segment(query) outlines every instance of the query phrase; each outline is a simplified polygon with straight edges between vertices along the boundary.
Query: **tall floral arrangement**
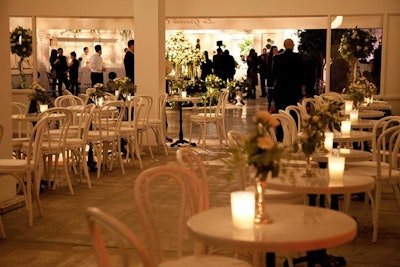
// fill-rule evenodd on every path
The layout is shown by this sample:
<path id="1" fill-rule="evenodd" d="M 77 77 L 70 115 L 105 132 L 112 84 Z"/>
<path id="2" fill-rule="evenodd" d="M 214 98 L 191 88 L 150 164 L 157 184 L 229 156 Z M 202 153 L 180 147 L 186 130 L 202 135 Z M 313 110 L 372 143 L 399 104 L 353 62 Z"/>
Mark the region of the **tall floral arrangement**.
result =
<path id="1" fill-rule="evenodd" d="M 235 79 L 230 81 L 227 83 L 227 87 L 231 93 L 236 93 L 237 91 L 246 92 L 250 86 L 251 85 L 249 80 L 248 80 L 246 76 L 244 76 L 239 79 Z"/>
<path id="2" fill-rule="evenodd" d="M 181 76 L 186 77 L 193 78 L 197 77 L 197 68 L 201 63 L 205 61 L 205 57 L 203 53 L 198 49 L 193 46 L 184 36 L 183 32 L 180 31 L 170 35 L 166 41 L 165 54 L 166 58 L 172 63 L 175 68 L 176 76 Z"/>
<path id="3" fill-rule="evenodd" d="M 342 57 L 347 60 L 350 61 L 358 59 L 366 59 L 373 51 L 376 40 L 377 39 L 368 32 L 356 27 L 353 29 L 349 30 L 342 35 L 339 51 Z"/>
<path id="4" fill-rule="evenodd" d="M 32 53 L 32 33 L 30 29 L 26 29 L 18 25 L 10 34 L 10 41 L 11 53 L 16 55 L 20 57 L 18 64 L 18 66 L 21 78 L 20 88 L 26 88 L 26 79 L 25 75 L 23 71 L 23 63 Z"/>

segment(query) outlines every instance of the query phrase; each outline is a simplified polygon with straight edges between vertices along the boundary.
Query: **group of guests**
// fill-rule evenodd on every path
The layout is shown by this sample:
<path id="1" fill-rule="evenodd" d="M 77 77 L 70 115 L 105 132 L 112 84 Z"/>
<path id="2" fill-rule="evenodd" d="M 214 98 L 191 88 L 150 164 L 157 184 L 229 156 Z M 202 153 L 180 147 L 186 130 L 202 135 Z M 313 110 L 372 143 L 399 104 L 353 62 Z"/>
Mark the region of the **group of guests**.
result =
<path id="1" fill-rule="evenodd" d="M 58 84 L 58 97 L 63 94 L 62 90 L 63 86 L 74 95 L 78 95 L 80 92 L 78 77 L 79 79 L 79 68 L 81 64 L 90 68 L 91 73 L 90 75 L 92 88 L 96 83 L 100 83 L 104 84 L 104 73 L 106 70 L 102 57 L 102 46 L 98 45 L 94 46 L 95 53 L 89 56 L 89 47 L 83 47 L 83 53 L 78 59 L 75 51 L 70 53 L 70 59 L 67 63 L 67 58 L 63 54 L 63 49 L 61 48 L 51 50 L 49 62 L 50 62 L 50 73 L 52 81 L 52 95 L 55 99 L 57 96 L 56 91 L 56 87 Z M 128 76 L 133 84 L 134 82 L 134 40 L 129 40 L 127 51 L 125 52 L 124 65 L 127 78 Z"/>
<path id="2" fill-rule="evenodd" d="M 233 57 L 228 50 L 223 50 L 219 47 L 214 55 L 212 60 L 210 59 L 207 51 L 204 51 L 205 59 L 201 66 L 201 80 L 205 81 L 206 77 L 211 74 L 214 74 L 220 78 L 225 81 L 229 80 L 233 80 L 233 78 L 236 72 L 236 68 L 237 64 Z"/>
<path id="3" fill-rule="evenodd" d="M 251 49 L 246 59 L 248 67 L 247 76 L 250 83 L 250 89 L 247 95 L 248 98 L 255 98 L 256 87 L 258 84 L 258 73 L 260 77 L 261 97 L 268 97 L 268 105 L 270 108 L 274 105 L 274 110 L 284 109 L 290 105 L 296 105 L 301 99 L 305 93 L 303 89 L 305 82 L 305 67 L 303 57 L 301 54 L 293 52 L 294 47 L 294 43 L 292 39 L 286 39 L 283 44 L 285 49 L 280 51 L 279 52 L 277 46 L 272 46 L 268 53 L 266 48 L 263 49 L 261 55 L 258 56 L 254 49 Z"/>
<path id="4" fill-rule="evenodd" d="M 80 62 L 77 58 L 75 51 L 70 53 L 70 60 L 68 63 L 66 56 L 63 55 L 63 48 L 53 49 L 52 48 L 49 61 L 51 69 L 50 70 L 52 81 L 52 96 L 56 98 L 56 85 L 58 85 L 58 92 L 59 96 L 62 95 L 62 88 L 63 84 L 66 86 L 64 87 L 72 93 L 78 96 L 79 92 L 78 73 Z"/>

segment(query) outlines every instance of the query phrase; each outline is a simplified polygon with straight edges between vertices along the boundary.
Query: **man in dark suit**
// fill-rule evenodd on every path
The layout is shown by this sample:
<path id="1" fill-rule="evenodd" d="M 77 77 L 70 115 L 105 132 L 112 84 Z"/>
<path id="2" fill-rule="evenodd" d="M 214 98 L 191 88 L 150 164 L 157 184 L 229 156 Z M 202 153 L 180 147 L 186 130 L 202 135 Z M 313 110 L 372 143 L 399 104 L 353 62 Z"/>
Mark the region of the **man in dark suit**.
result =
<path id="1" fill-rule="evenodd" d="M 276 96 L 275 103 L 277 110 L 281 109 L 285 109 L 288 105 L 296 105 L 301 99 L 303 95 L 302 89 L 303 77 L 304 75 L 302 55 L 293 52 L 294 44 L 293 39 L 286 39 L 284 42 L 285 51 L 281 53 L 274 56 L 272 70 L 275 81 L 274 87 Z"/>
<path id="2" fill-rule="evenodd" d="M 134 77 L 135 63 L 134 47 L 134 40 L 129 40 L 128 43 L 128 49 L 126 53 L 125 52 L 124 62 L 126 77 L 130 78 L 132 84 L 133 83 L 135 82 Z"/>

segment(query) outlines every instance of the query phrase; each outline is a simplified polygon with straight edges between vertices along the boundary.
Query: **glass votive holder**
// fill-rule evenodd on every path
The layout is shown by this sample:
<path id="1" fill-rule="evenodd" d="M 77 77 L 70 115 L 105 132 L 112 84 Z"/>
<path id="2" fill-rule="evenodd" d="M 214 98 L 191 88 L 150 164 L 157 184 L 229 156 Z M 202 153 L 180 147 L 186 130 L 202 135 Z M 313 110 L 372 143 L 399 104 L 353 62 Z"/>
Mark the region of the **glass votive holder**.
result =
<path id="1" fill-rule="evenodd" d="M 127 101 L 131 101 L 131 96 L 130 93 L 127 97 Z"/>
<path id="2" fill-rule="evenodd" d="M 115 90 L 115 95 L 117 99 L 119 95 L 119 90 Z"/>
<path id="3" fill-rule="evenodd" d="M 343 180 L 343 176 L 345 164 L 345 157 L 329 157 L 328 160 L 328 166 L 329 176 L 330 180 Z"/>
<path id="4" fill-rule="evenodd" d="M 46 111 L 47 109 L 48 111 L 48 104 L 40 104 L 39 107 L 39 111 L 42 113 Z"/>
<path id="5" fill-rule="evenodd" d="M 187 91 L 182 91 L 181 93 L 181 97 L 184 98 L 188 97 L 187 96 Z"/>
<path id="6" fill-rule="evenodd" d="M 98 106 L 102 107 L 101 106 L 103 105 L 104 100 L 101 96 L 98 100 Z"/>
<path id="7" fill-rule="evenodd" d="M 350 113 L 350 121 L 352 122 L 356 122 L 358 121 L 359 111 L 360 110 L 351 110 Z"/>
<path id="8" fill-rule="evenodd" d="M 351 121 L 349 120 L 345 120 L 347 121 L 342 121 L 341 124 L 341 133 L 342 137 L 348 137 L 350 136 L 351 126 Z"/>
<path id="9" fill-rule="evenodd" d="M 233 226 L 238 229 L 249 229 L 254 226 L 255 206 L 255 193 L 250 191 L 236 191 L 231 193 L 231 209 Z"/>
<path id="10" fill-rule="evenodd" d="M 350 112 L 353 108 L 353 101 L 347 100 L 345 102 L 345 113 L 347 114 L 351 113 Z"/>
<path id="11" fill-rule="evenodd" d="M 324 135 L 325 136 L 324 145 L 325 149 L 326 149 L 330 152 L 332 151 L 333 147 L 333 139 L 334 135 L 333 132 L 325 132 Z"/>

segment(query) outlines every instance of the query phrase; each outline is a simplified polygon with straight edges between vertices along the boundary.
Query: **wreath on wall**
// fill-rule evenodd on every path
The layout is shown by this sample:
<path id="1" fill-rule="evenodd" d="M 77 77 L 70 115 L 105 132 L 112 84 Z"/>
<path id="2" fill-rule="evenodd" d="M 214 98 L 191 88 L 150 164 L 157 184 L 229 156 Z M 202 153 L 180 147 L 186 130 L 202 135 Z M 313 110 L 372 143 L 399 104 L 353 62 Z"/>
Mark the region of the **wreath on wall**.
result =
<path id="1" fill-rule="evenodd" d="M 16 55 L 20 57 L 18 64 L 19 71 L 21 76 L 21 82 L 19 88 L 26 88 L 26 79 L 25 75 L 23 71 L 23 63 L 32 53 L 32 33 L 30 29 L 26 29 L 18 25 L 10 34 L 10 41 L 11 53 Z"/>

